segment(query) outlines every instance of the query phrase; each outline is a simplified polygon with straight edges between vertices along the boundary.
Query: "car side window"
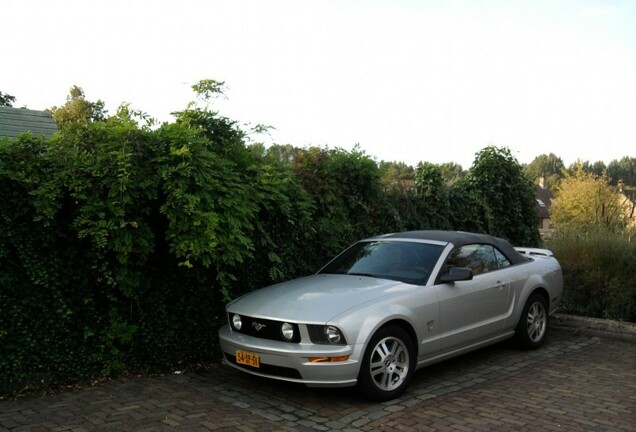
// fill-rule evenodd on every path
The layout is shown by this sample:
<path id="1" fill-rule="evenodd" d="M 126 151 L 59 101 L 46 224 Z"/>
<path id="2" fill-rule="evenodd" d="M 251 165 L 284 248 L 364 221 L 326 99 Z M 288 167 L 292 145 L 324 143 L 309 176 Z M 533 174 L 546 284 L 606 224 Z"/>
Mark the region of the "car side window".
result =
<path id="1" fill-rule="evenodd" d="M 511 266 L 512 264 L 508 258 L 496 248 L 493 248 L 495 253 L 497 264 L 499 269 L 505 268 Z"/>
<path id="2" fill-rule="evenodd" d="M 499 261 L 500 257 L 507 261 L 505 257 L 491 245 L 475 244 L 471 244 L 462 246 L 454 250 L 449 257 L 446 264 L 450 266 L 461 267 L 466 267 L 471 269 L 474 275 L 477 275 L 499 269 L 504 263 L 500 266 Z M 510 265 L 509 260 L 507 265 Z"/>

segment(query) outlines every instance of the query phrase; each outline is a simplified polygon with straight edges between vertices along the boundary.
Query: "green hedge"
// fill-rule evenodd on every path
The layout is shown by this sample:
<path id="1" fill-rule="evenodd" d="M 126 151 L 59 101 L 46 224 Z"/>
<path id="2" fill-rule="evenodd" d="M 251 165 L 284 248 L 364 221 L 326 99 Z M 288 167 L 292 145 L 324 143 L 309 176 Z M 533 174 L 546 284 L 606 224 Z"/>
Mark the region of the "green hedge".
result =
<path id="1" fill-rule="evenodd" d="M 451 187 L 442 182 L 439 168 L 428 164 L 418 168 L 417 188 L 400 192 L 384 185 L 376 162 L 359 150 L 298 149 L 292 160 L 281 160 L 246 144 L 246 135 L 234 122 L 209 111 L 191 107 L 177 114 L 176 121 L 154 129 L 138 125 L 127 111 L 105 120 L 67 125 L 50 141 L 24 134 L 15 140 L 0 140 L 0 394 L 59 382 L 70 382 L 123 371 L 151 371 L 218 359 L 216 332 L 225 320 L 224 305 L 228 300 L 265 285 L 314 272 L 339 250 L 360 238 L 385 232 L 431 228 L 480 230 L 506 236 L 524 245 L 536 244 L 537 230 L 524 218 L 511 219 L 504 203 L 495 208 L 482 195 L 494 171 L 520 173 L 508 151 L 490 148 L 476 158 L 475 175 Z M 530 183 L 521 177 L 512 180 L 528 187 L 516 196 L 516 206 L 534 213 Z M 511 185 L 500 183 L 488 185 L 489 190 L 503 188 L 502 197 Z"/>

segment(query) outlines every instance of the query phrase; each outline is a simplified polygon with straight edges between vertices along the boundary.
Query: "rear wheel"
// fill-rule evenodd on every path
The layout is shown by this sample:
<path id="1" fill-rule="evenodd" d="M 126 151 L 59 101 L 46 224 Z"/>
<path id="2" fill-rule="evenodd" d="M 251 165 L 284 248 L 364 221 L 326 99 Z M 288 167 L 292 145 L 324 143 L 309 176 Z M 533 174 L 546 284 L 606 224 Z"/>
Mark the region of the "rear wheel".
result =
<path id="1" fill-rule="evenodd" d="M 525 349 L 535 349 L 540 347 L 544 342 L 547 336 L 548 330 L 548 322 L 549 318 L 546 299 L 542 295 L 535 293 L 530 296 L 525 305 L 519 322 L 516 329 L 516 339 L 520 346 Z"/>
<path id="2" fill-rule="evenodd" d="M 404 392 L 409 383 L 415 368 L 415 351 L 412 340 L 406 331 L 399 327 L 394 325 L 380 328 L 372 338 L 366 349 L 358 379 L 358 389 L 364 397 L 378 401 L 390 400 L 399 396 Z"/>

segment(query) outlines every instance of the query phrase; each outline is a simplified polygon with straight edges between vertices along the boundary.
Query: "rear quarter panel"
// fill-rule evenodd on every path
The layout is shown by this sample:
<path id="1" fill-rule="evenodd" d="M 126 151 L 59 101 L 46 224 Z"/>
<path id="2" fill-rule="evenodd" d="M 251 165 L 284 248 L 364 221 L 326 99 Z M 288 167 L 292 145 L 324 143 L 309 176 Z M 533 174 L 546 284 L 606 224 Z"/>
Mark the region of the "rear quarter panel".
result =
<path id="1" fill-rule="evenodd" d="M 519 321 L 523 308 L 530 295 L 536 291 L 545 292 L 549 298 L 549 313 L 552 314 L 558 310 L 562 299 L 563 287 L 563 280 L 561 268 L 558 262 L 554 257 L 542 256 L 535 256 L 530 261 L 515 266 L 517 273 L 515 279 L 512 283 L 510 293 L 511 299 L 510 303 L 511 311 L 509 319 L 506 325 L 508 329 L 514 329 Z"/>

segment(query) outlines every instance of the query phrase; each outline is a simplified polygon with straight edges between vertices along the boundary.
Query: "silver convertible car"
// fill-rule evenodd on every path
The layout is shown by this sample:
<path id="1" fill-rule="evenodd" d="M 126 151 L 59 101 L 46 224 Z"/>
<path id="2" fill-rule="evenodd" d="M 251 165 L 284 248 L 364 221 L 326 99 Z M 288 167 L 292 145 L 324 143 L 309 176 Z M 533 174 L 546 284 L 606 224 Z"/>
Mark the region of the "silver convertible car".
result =
<path id="1" fill-rule="evenodd" d="M 359 241 L 344 251 L 315 274 L 254 291 L 233 301 L 226 306 L 228 324 L 219 329 L 219 337 L 225 363 L 251 374 L 314 386 L 358 386 L 363 396 L 375 400 L 389 400 L 403 393 L 418 368 L 514 337 L 524 349 L 540 348 L 547 337 L 549 316 L 557 310 L 561 301 L 563 280 L 560 266 L 550 251 L 542 249 L 515 248 L 505 240 L 485 235 L 462 232 L 434 231 L 414 231 L 383 235 Z"/>

